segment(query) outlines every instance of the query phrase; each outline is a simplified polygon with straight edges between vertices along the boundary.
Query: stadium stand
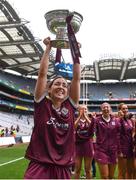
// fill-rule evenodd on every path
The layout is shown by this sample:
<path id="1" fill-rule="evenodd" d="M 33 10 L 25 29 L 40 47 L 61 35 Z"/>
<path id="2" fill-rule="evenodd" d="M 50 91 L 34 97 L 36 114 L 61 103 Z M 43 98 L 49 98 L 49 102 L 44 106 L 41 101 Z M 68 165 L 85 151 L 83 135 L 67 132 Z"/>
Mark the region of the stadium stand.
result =
<path id="1" fill-rule="evenodd" d="M 118 82 L 114 83 L 86 83 L 85 85 L 85 89 L 86 87 L 88 92 L 87 97 L 88 98 L 93 100 L 97 100 L 97 99 L 101 100 L 120 99 L 124 98 L 129 99 L 134 99 L 135 95 L 136 85 L 136 83 L 132 82 L 133 83 L 127 82 Z M 82 85 L 82 96 L 85 96 L 86 94 L 84 93 L 83 92 L 84 89 L 83 88 L 84 86 Z"/>
<path id="2" fill-rule="evenodd" d="M 18 137 L 20 135 L 30 135 L 33 127 L 33 118 L 31 116 L 19 115 L 14 113 L 4 112 L 4 113 L 0 111 L 0 123 L 1 123 L 0 125 L 4 127 L 8 127 L 6 128 L 11 129 L 11 125 L 12 126 L 16 129 L 18 127 L 19 127 L 19 131 L 17 133 Z M 10 134 L 9 135 L 10 137 Z"/>
<path id="3" fill-rule="evenodd" d="M 1 76 L 0 80 L 2 81 L 10 84 L 10 86 L 16 86 L 16 88 L 24 89 L 24 90 L 28 91 L 32 94 L 33 94 L 33 90 L 35 85 L 35 80 L 31 78 L 26 78 L 28 77 L 23 78 L 22 76 L 17 75 L 15 76 L 10 73 L 5 73 L 4 71 L 0 71 L 0 78 Z M 28 85 L 31 84 L 31 86 Z"/>
<path id="4" fill-rule="evenodd" d="M 123 102 L 127 104 L 130 110 L 130 111 L 135 113 L 136 107 L 136 97 L 135 99 L 136 83 L 134 82 L 120 82 L 110 83 L 112 82 L 104 83 L 96 83 L 92 82 L 94 83 L 82 83 L 81 86 L 81 95 L 80 102 L 83 103 L 87 104 L 91 112 L 92 111 L 97 111 L 97 113 L 100 109 L 100 104 L 104 102 L 109 102 L 111 105 L 113 109 L 113 111 L 117 111 L 117 107 L 119 103 Z"/>

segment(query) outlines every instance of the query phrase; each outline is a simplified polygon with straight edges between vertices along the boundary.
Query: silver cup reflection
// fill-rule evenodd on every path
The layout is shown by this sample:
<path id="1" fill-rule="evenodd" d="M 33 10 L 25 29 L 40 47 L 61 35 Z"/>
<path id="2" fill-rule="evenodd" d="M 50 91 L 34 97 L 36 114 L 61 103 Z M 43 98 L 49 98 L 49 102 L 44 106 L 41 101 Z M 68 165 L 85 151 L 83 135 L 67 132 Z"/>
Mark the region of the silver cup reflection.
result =
<path id="1" fill-rule="evenodd" d="M 51 43 L 52 47 L 56 48 L 65 49 L 69 49 L 69 44 L 67 32 L 67 28 L 66 17 L 72 13 L 73 15 L 73 19 L 72 17 L 71 24 L 73 28 L 75 34 L 76 33 L 78 32 L 80 27 L 83 20 L 83 19 L 82 15 L 76 12 L 70 12 L 69 10 L 65 10 L 61 9 L 63 10 L 53 10 L 46 13 L 44 17 L 45 17 L 47 26 L 49 31 L 54 34 L 56 35 L 56 39 L 51 41 Z"/>

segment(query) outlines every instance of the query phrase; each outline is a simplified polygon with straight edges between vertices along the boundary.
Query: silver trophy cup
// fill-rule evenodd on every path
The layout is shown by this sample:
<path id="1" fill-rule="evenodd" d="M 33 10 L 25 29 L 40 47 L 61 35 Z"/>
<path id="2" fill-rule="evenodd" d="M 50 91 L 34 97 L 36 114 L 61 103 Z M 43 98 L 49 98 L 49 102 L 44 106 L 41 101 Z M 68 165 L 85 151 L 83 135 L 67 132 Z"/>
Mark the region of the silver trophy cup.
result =
<path id="1" fill-rule="evenodd" d="M 66 17 L 72 13 L 73 15 L 73 17 L 71 21 L 71 26 L 73 27 L 74 33 L 76 33 L 78 32 L 80 27 L 83 20 L 83 16 L 76 12 L 70 12 L 69 10 L 65 10 L 61 9 L 63 10 L 53 10 L 46 13 L 44 17 L 45 17 L 47 25 L 48 28 L 50 32 L 56 35 L 56 39 L 51 41 L 51 43 L 52 47 L 62 49 L 69 49 L 69 43 L 67 33 L 67 28 Z"/>

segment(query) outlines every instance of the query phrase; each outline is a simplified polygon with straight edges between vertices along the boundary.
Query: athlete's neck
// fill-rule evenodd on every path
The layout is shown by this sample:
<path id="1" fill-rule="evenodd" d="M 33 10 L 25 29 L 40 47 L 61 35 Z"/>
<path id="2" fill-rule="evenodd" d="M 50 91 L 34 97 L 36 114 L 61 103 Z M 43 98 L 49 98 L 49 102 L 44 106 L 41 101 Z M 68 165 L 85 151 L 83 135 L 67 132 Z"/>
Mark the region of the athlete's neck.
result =
<path id="1" fill-rule="evenodd" d="M 53 106 L 55 109 L 59 109 L 60 108 L 62 103 L 58 101 L 59 102 L 56 102 L 52 101 L 53 105 Z"/>
<path id="2" fill-rule="evenodd" d="M 102 118 L 107 122 L 111 121 L 110 120 L 110 115 L 102 115 Z"/>

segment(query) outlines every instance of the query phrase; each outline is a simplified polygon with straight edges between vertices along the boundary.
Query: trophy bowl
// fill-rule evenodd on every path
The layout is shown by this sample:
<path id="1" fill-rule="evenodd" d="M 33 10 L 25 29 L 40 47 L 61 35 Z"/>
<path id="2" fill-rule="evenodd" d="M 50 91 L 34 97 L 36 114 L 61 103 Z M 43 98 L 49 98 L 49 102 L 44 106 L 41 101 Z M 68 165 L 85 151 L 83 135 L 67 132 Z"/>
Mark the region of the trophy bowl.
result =
<path id="1" fill-rule="evenodd" d="M 66 17 L 72 13 L 73 15 L 73 17 L 71 21 L 71 25 L 74 31 L 74 33 L 76 33 L 78 32 L 80 27 L 83 20 L 83 19 L 82 15 L 74 11 L 75 12 L 71 12 L 68 10 L 64 10 L 59 9 L 61 10 L 54 10 L 47 12 L 44 16 L 46 20 L 47 27 L 50 32 L 56 35 L 56 39 L 51 41 L 51 43 L 52 47 L 57 48 L 64 49 L 68 49 L 70 48 L 69 43 L 67 32 L 67 28 Z"/>

